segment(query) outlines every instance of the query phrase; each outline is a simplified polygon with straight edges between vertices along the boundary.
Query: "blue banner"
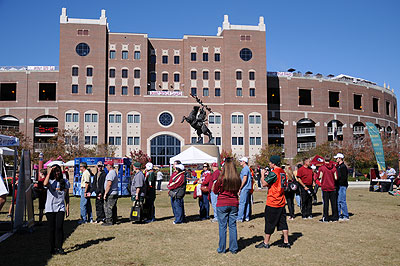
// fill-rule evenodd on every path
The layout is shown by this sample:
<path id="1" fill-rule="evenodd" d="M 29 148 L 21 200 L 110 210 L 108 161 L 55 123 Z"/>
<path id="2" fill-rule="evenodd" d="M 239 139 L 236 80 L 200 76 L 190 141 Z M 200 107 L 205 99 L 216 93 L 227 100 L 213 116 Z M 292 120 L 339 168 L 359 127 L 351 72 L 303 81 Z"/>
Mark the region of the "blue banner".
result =
<path id="1" fill-rule="evenodd" d="M 385 162 L 384 155 L 383 147 L 381 137 L 379 131 L 375 125 L 370 122 L 366 122 L 367 129 L 370 136 L 376 159 L 378 165 L 378 169 L 379 171 L 383 170 L 385 171 L 386 170 L 386 166 Z"/>

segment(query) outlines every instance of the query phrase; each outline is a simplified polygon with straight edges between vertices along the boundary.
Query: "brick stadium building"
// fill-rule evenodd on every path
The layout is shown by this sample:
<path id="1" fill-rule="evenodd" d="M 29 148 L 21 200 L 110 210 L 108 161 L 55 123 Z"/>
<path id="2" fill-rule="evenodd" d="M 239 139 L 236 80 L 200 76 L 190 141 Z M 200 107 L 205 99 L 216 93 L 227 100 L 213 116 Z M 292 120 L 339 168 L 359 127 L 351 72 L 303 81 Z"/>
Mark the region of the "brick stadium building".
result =
<path id="1" fill-rule="evenodd" d="M 83 133 L 78 136 L 73 136 L 67 141 L 84 143 L 88 147 L 106 143 L 116 146 L 116 156 L 125 156 L 132 150 L 141 149 L 151 156 L 155 164 L 166 164 L 170 157 L 180 152 L 183 145 L 194 142 L 196 135 L 187 123 L 181 123 L 182 115 L 188 115 L 196 103 L 190 94 L 195 94 L 213 110 L 208 117 L 208 124 L 220 149 L 231 150 L 239 156 L 255 156 L 264 144 L 278 144 L 284 146 L 285 156 L 290 159 L 299 151 L 307 150 L 329 140 L 349 140 L 363 138 L 365 122 L 370 121 L 377 125 L 387 134 L 395 135 L 397 124 L 397 102 L 395 94 L 389 89 L 368 81 L 347 76 L 327 77 L 317 75 L 282 72 L 266 72 L 266 40 L 264 18 L 260 17 L 258 26 L 231 25 L 226 15 L 216 36 L 202 36 L 186 35 L 181 39 L 165 39 L 149 38 L 146 34 L 110 33 L 104 9 L 99 19 L 69 19 L 64 8 L 60 17 L 60 50 L 59 67 L 0 67 L 0 127 L 5 128 L 18 128 L 33 139 L 36 151 L 44 149 L 50 137 L 54 136 L 58 129 L 78 129 Z"/>

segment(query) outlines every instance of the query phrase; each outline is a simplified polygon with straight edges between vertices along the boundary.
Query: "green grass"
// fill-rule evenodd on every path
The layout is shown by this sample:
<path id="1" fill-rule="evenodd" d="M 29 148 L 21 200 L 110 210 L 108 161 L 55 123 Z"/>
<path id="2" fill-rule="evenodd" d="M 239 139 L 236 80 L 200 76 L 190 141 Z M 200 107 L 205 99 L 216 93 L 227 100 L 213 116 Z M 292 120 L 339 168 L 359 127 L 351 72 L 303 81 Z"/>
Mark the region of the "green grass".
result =
<path id="1" fill-rule="evenodd" d="M 348 203 L 349 211 L 354 214 L 349 222 L 323 224 L 318 222 L 321 217 L 322 205 L 313 206 L 314 220 L 302 220 L 299 216 L 293 221 L 288 221 L 290 239 L 293 243 L 292 250 L 282 249 L 276 245 L 281 241 L 281 232 L 275 232 L 271 239 L 272 247 L 268 250 L 255 250 L 254 245 L 263 239 L 264 220 L 263 215 L 266 195 L 266 191 L 255 191 L 254 219 L 248 222 L 238 224 L 238 234 L 240 251 L 237 255 L 227 254 L 218 254 L 216 250 L 218 245 L 218 225 L 209 221 L 195 221 L 198 214 L 198 205 L 191 195 L 185 196 L 185 210 L 190 222 L 179 225 L 173 225 L 172 213 L 167 192 L 162 192 L 157 195 L 156 206 L 156 217 L 160 220 L 150 224 L 132 224 L 128 219 L 131 203 L 129 198 L 118 199 L 118 213 L 121 223 L 111 227 L 105 227 L 95 224 L 89 224 L 78 226 L 76 222 L 79 218 L 79 198 L 71 198 L 71 216 L 65 222 L 66 239 L 63 246 L 68 255 L 51 257 L 48 253 L 47 226 L 36 227 L 34 233 L 16 234 L 0 244 L 2 265 L 166 265 L 318 265 L 322 264 L 327 265 L 398 265 L 400 257 L 400 233 L 398 229 L 400 217 L 400 198 L 396 198 L 384 193 L 369 192 L 365 189 L 348 189 Z M 8 202 L 0 215 L 0 220 L 7 220 L 4 210 L 8 210 Z M 296 214 L 300 209 L 295 206 Z M 18 252 L 19 246 L 22 251 Z"/>

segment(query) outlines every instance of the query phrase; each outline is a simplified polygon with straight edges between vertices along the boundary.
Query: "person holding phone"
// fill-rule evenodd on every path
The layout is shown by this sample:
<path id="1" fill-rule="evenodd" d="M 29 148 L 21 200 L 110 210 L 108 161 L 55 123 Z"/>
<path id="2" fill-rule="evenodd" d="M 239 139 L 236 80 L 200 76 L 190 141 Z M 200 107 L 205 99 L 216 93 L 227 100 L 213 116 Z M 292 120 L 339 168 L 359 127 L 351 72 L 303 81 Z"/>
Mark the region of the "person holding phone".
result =
<path id="1" fill-rule="evenodd" d="M 70 184 L 68 180 L 63 178 L 63 177 L 60 165 L 55 165 L 48 172 L 43 184 L 47 189 L 47 195 L 45 207 L 46 217 L 48 221 L 49 227 L 49 231 L 50 253 L 53 255 L 59 254 L 62 255 L 66 254 L 62 248 L 62 244 L 64 239 L 64 232 L 63 228 L 64 222 L 64 217 L 69 217 L 69 195 L 68 191 L 70 187 Z"/>

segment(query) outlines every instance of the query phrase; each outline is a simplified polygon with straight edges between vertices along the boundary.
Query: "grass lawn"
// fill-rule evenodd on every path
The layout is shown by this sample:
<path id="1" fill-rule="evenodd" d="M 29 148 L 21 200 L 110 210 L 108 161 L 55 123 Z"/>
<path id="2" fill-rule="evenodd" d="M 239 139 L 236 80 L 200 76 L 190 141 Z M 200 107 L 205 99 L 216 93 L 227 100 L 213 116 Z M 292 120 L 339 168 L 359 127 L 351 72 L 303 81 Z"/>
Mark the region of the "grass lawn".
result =
<path id="1" fill-rule="evenodd" d="M 322 215 L 322 205 L 313 206 L 314 220 L 303 220 L 298 215 L 294 221 L 288 221 L 290 240 L 293 244 L 292 249 L 281 249 L 277 245 L 281 240 L 281 232 L 275 232 L 271 239 L 272 247 L 268 250 L 258 250 L 253 246 L 263 239 L 264 220 L 263 216 L 266 194 L 265 190 L 254 192 L 255 201 L 252 221 L 238 224 L 239 253 L 235 255 L 229 254 L 218 254 L 216 250 L 218 245 L 218 224 L 207 221 L 197 221 L 198 213 L 198 205 L 191 195 L 185 196 L 185 209 L 189 222 L 184 224 L 173 225 L 172 212 L 167 192 L 158 193 L 156 201 L 156 222 L 148 224 L 133 224 L 128 220 L 131 204 L 129 197 L 118 200 L 119 225 L 105 227 L 95 224 L 76 225 L 79 218 L 79 198 L 71 198 L 71 215 L 65 222 L 66 239 L 63 246 L 68 255 L 51 257 L 48 253 L 47 225 L 36 227 L 34 233 L 16 234 L 0 244 L 1 265 L 152 265 L 281 265 L 286 264 L 295 265 L 341 265 L 399 265 L 400 257 L 400 234 L 399 230 L 400 220 L 400 198 L 391 196 L 386 193 L 377 193 L 369 192 L 365 189 L 348 189 L 348 210 L 353 214 L 350 221 L 324 224 L 318 222 Z M 6 216 L 10 200 L 9 199 L 0 215 L 0 221 L 7 220 Z M 297 205 L 294 209 L 299 212 Z"/>

